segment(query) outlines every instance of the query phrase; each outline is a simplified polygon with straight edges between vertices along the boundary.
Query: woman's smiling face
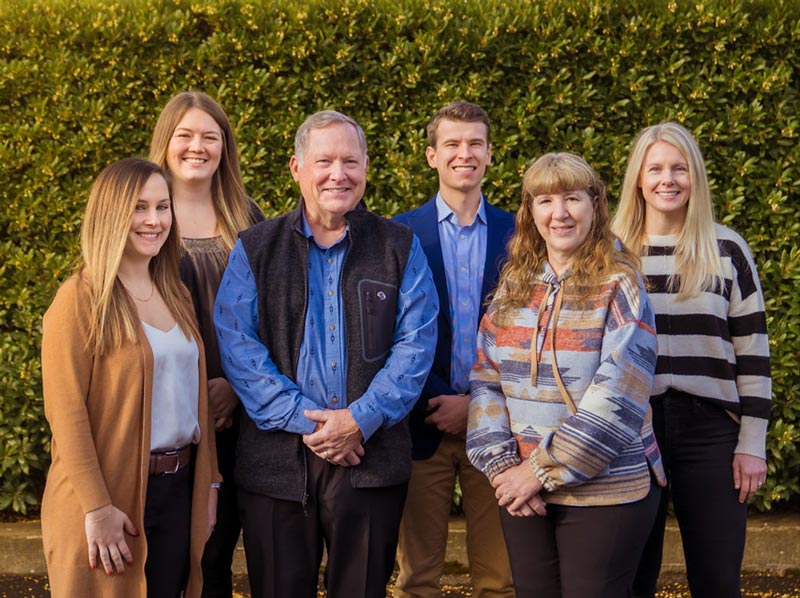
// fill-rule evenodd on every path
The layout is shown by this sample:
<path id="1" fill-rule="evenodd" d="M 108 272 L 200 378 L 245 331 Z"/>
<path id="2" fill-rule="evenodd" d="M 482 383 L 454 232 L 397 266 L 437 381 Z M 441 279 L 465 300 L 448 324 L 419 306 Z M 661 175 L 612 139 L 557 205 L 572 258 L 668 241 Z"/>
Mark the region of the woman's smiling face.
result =
<path id="1" fill-rule="evenodd" d="M 653 212 L 681 221 L 685 219 L 692 188 L 691 176 L 688 162 L 678 148 L 666 141 L 657 141 L 648 149 L 643 162 L 639 177 L 639 185 L 646 204 L 646 212 Z"/>
<path id="2" fill-rule="evenodd" d="M 595 204 L 594 198 L 585 190 L 574 190 L 555 193 L 540 194 L 533 197 L 531 208 L 535 224 L 547 247 L 548 261 L 559 276 L 570 266 L 575 252 L 586 241 L 592 226 Z"/>

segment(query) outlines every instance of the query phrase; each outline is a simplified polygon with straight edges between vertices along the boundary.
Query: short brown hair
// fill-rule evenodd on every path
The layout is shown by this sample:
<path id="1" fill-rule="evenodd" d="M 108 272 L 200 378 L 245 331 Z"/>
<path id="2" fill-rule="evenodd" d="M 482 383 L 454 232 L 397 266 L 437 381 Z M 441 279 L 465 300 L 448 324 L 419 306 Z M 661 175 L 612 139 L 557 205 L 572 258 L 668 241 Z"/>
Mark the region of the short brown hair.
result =
<path id="1" fill-rule="evenodd" d="M 437 140 L 437 133 L 440 122 L 445 119 L 449 120 L 467 122 L 481 122 L 485 124 L 486 128 L 486 137 L 487 145 L 490 141 L 490 130 L 491 128 L 489 118 L 484 109 L 477 105 L 463 100 L 459 100 L 451 103 L 443 107 L 432 117 L 427 126 L 427 134 L 429 146 L 435 148 Z"/>

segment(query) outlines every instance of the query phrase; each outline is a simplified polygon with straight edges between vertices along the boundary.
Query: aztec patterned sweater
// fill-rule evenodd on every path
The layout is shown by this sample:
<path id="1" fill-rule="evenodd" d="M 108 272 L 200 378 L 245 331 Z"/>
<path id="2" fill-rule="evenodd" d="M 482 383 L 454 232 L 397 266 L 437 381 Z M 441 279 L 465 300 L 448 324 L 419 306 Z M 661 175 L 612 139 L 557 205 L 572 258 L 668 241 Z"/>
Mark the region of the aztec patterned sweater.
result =
<path id="1" fill-rule="evenodd" d="M 679 301 L 668 285 L 669 273 L 674 272 L 674 253 L 677 236 L 649 236 L 643 251 L 643 270 L 650 284 L 649 294 L 655 312 L 659 351 L 653 393 L 657 395 L 672 389 L 699 397 L 726 409 L 740 422 L 739 440 L 735 452 L 764 458 L 767 429 L 771 408 L 771 381 L 769 352 L 764 301 L 755 265 L 747 245 L 740 235 L 717 223 L 716 232 L 724 279 L 724 288 L 704 291 L 697 296 Z"/>
<path id="2" fill-rule="evenodd" d="M 477 361 L 471 373 L 471 396 L 466 449 L 471 462 L 490 479 L 527 457 L 544 487 L 542 497 L 548 503 L 580 506 L 625 504 L 645 498 L 651 486 L 650 469 L 661 483 L 665 474 L 652 430 L 649 400 L 657 352 L 653 310 L 641 283 L 637 286 L 628 276 L 614 275 L 587 298 L 561 286 L 569 272 L 558 279 L 547 263 L 525 306 L 507 313 L 499 322 L 496 304 L 490 306 L 479 327 Z M 553 373 L 554 360 L 577 411 L 574 415 L 563 400 Z"/>

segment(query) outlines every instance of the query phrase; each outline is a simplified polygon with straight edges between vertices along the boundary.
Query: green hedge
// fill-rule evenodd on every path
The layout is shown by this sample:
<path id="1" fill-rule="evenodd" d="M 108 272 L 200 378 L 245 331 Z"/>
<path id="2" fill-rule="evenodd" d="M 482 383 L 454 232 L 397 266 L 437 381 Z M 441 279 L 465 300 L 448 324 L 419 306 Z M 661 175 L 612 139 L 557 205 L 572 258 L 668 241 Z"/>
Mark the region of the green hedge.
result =
<path id="1" fill-rule="evenodd" d="M 269 214 L 283 213 L 296 203 L 297 192 L 287 169 L 295 129 L 311 111 L 333 107 L 354 116 L 365 128 L 370 146 L 369 205 L 387 216 L 420 204 L 435 191 L 435 177 L 424 162 L 424 124 L 437 108 L 453 99 L 465 98 L 485 106 L 492 118 L 494 159 L 484 188 L 495 204 L 516 209 L 524 165 L 544 151 L 566 149 L 583 154 L 618 192 L 629 143 L 641 126 L 675 118 L 693 130 L 705 152 L 719 218 L 746 237 L 758 263 L 767 301 L 774 374 L 774 416 L 769 439 L 769 477 L 755 504 L 762 509 L 800 495 L 800 376 L 799 221 L 796 216 L 800 173 L 798 165 L 800 8 L 793 2 L 744 3 L 740 1 L 644 2 L 559 1 L 277 0 L 256 6 L 240 1 L 164 0 L 84 3 L 6 0 L 0 9 L 0 209 L 2 358 L 0 362 L 0 509 L 24 513 L 38 504 L 48 460 L 48 430 L 42 414 L 39 348 L 41 315 L 76 257 L 81 212 L 92 180 L 106 163 L 130 155 L 145 155 L 158 111 L 176 91 L 201 88 L 219 99 L 231 117 L 239 138 L 247 189 Z"/>

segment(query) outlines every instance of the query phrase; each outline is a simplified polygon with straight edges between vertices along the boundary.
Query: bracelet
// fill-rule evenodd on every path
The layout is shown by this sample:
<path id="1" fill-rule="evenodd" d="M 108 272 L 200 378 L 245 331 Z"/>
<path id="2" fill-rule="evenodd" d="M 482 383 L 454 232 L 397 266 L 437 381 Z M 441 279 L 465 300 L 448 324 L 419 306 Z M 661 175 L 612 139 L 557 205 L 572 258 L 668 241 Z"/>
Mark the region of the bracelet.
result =
<path id="1" fill-rule="evenodd" d="M 216 482 L 212 482 L 210 485 L 211 488 L 214 489 L 220 490 L 221 489 L 222 483 Z"/>

